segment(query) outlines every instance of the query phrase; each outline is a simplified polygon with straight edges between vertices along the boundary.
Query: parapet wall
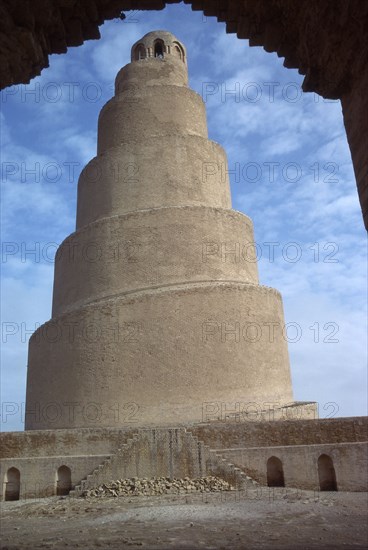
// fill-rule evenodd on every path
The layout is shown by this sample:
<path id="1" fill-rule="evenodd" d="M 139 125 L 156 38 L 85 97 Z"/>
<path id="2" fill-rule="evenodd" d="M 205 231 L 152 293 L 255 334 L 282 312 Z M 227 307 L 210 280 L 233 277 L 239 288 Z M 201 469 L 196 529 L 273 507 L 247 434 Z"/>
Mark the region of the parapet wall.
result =
<path id="1" fill-rule="evenodd" d="M 312 445 L 330 443 L 363 442 L 368 441 L 368 417 L 349 417 L 345 418 L 320 419 L 312 420 L 290 420 L 270 422 L 236 422 L 199 424 L 191 428 L 192 433 L 202 440 L 213 449 L 222 449 L 252 447 L 265 447 L 299 445 Z"/>
<path id="2" fill-rule="evenodd" d="M 347 418 L 308 420 L 295 420 L 232 422 L 222 422 L 204 423 L 188 426 L 192 434 L 202 441 L 212 449 L 227 449 L 303 445 L 331 444 L 364 442 L 368 440 L 368 417 L 351 417 Z M 135 424 L 120 428 L 88 428 L 45 430 L 36 430 L 21 432 L 4 432 L 0 434 L 1 459 L 48 456 L 105 455 L 111 454 L 136 433 L 138 428 Z"/>

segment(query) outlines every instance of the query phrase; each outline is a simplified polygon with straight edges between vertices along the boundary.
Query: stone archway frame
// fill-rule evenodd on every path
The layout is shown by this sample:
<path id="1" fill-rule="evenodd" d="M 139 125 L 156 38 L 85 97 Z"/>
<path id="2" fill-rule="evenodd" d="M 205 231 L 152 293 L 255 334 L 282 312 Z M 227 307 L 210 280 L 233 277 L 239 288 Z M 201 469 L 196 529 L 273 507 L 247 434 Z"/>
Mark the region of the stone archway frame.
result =
<path id="1" fill-rule="evenodd" d="M 250 46 L 261 46 L 268 52 L 276 52 L 279 57 L 284 57 L 284 67 L 296 69 L 305 76 L 302 87 L 304 92 L 314 92 L 325 98 L 341 100 L 347 137 L 350 147 L 365 225 L 368 230 L 368 157 L 366 153 L 368 140 L 367 96 L 368 78 L 368 50 L 367 46 L 368 4 L 357 0 L 298 0 L 194 0 L 183 0 L 195 10 L 202 10 L 205 16 L 215 16 L 221 22 L 225 22 L 227 33 L 235 33 L 239 39 L 249 39 Z M 0 78 L 1 88 L 16 84 L 27 83 L 49 65 L 48 56 L 54 53 L 65 53 L 68 47 L 81 45 L 85 40 L 100 38 L 99 27 L 106 20 L 120 17 L 122 11 L 137 10 L 159 10 L 182 0 L 91 0 L 87 3 L 77 0 L 50 3 L 44 0 L 44 9 L 33 7 L 32 0 L 15 3 L 0 0 L 0 13 L 4 30 L 0 34 L 0 42 L 3 46 L 0 56 Z"/>

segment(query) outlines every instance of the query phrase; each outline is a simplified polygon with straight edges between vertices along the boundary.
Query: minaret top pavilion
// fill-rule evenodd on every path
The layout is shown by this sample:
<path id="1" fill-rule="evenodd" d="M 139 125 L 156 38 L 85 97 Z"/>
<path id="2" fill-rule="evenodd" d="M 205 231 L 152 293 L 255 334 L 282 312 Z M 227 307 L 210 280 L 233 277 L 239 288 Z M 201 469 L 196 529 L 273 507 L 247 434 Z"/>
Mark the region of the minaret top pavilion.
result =
<path id="1" fill-rule="evenodd" d="M 153 31 L 148 33 L 133 45 L 131 51 L 131 62 L 147 58 L 156 57 L 163 58 L 168 56 L 172 56 L 178 58 L 186 64 L 187 55 L 184 45 L 171 33 L 167 31 Z"/>

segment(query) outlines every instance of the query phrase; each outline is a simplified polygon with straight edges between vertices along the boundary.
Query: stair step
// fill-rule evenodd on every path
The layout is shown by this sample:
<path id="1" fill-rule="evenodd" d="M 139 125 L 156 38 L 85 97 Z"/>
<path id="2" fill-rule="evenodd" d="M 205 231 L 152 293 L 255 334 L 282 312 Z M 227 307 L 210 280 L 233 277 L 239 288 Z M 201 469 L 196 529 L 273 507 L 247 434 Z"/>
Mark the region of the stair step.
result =
<path id="1" fill-rule="evenodd" d="M 110 456 L 97 466 L 92 473 L 87 475 L 71 493 L 72 496 L 77 495 L 87 488 L 104 483 L 110 482 L 110 476 L 123 475 L 123 467 L 128 466 L 133 458 L 134 451 L 141 440 L 149 446 L 152 445 L 155 439 L 161 441 L 167 452 L 169 442 L 175 442 L 179 449 L 183 446 L 187 447 L 191 451 L 194 461 L 197 460 L 197 468 L 200 475 L 210 475 L 210 472 L 226 479 L 231 479 L 237 486 L 250 481 L 254 484 L 259 484 L 247 476 L 241 467 L 236 466 L 228 460 L 225 454 L 213 449 L 203 441 L 184 428 L 173 428 L 151 429 L 141 428 L 124 442 L 120 444 L 119 448 Z"/>

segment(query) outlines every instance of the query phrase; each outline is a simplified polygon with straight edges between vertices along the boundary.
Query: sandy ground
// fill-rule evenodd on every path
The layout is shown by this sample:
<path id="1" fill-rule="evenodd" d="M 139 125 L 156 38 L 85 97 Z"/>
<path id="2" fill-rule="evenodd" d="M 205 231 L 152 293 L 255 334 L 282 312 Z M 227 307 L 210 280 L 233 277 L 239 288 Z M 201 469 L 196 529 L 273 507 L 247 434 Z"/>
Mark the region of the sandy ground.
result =
<path id="1" fill-rule="evenodd" d="M 292 489 L 276 489 L 261 488 L 251 491 L 169 496 L 73 499 L 56 497 L 44 499 L 1 503 L 1 549 L 46 548 L 54 549 L 69 548 L 127 548 L 137 547 L 156 549 L 307 549 L 364 548 L 368 547 L 367 522 L 367 493 L 317 493 Z"/>

